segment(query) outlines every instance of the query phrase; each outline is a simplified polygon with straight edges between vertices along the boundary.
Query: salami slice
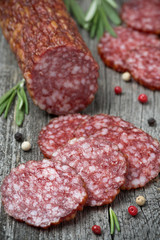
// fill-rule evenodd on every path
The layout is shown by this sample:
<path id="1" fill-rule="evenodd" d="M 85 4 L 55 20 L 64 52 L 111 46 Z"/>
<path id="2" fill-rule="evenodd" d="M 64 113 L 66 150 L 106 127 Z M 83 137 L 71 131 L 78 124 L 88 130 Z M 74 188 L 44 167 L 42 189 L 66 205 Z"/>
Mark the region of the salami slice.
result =
<path id="1" fill-rule="evenodd" d="M 35 104 L 39 106 L 43 110 L 56 115 L 59 115 L 78 112 L 91 103 L 97 90 L 98 66 L 80 35 L 76 24 L 67 12 L 66 8 L 62 0 L 32 0 L 28 1 L 24 0 L 0 0 L 0 25 L 4 35 L 9 42 L 11 48 L 16 55 L 21 69 L 26 80 L 28 90 Z"/>
<path id="2" fill-rule="evenodd" d="M 160 34 L 160 1 L 158 0 L 130 0 L 129 2 L 125 3 L 124 4 L 122 8 L 121 15 L 122 19 L 128 26 L 138 30 L 151 33 Z"/>
<path id="3" fill-rule="evenodd" d="M 43 128 L 42 129 L 39 135 L 38 142 L 39 146 L 41 151 L 45 157 L 50 158 L 52 157 L 52 153 L 60 147 L 64 145 L 71 139 L 75 137 L 75 131 L 80 124 L 85 120 L 90 118 L 90 116 L 88 115 L 74 114 L 72 115 L 62 116 L 58 118 L 55 118 L 49 122 L 49 124 Z"/>
<path id="4" fill-rule="evenodd" d="M 101 39 L 98 45 L 98 51 L 102 59 L 107 66 L 112 68 L 116 70 L 116 71 L 123 72 L 128 70 L 128 66 L 126 64 L 126 60 L 131 50 L 141 46 L 151 46 L 160 47 L 160 42 L 156 35 L 150 34 L 142 33 L 129 28 L 123 26 L 119 26 L 114 29 L 117 35 L 117 38 L 112 37 L 109 33 L 105 33 L 103 37 Z"/>
<path id="5" fill-rule="evenodd" d="M 98 139 L 99 138 L 86 138 L 73 139 L 66 144 L 63 148 L 59 149 L 55 152 L 53 154 L 52 160 L 55 161 L 57 160 L 62 162 L 63 164 L 67 164 L 74 168 L 78 174 L 80 174 L 86 185 L 86 189 L 88 193 L 88 199 L 86 205 L 93 206 L 98 206 L 111 203 L 119 192 L 121 187 L 124 183 L 125 179 L 126 167 L 126 160 L 122 153 L 119 151 L 117 146 L 109 142 L 102 138 Z"/>
<path id="6" fill-rule="evenodd" d="M 109 115 L 105 114 L 99 114 L 97 115 L 91 116 L 89 119 L 85 120 L 80 124 L 75 132 L 75 136 L 78 138 L 79 137 L 88 137 L 94 134 L 98 131 L 104 128 L 109 128 L 114 130 L 114 127 L 129 128 L 129 129 L 134 127 L 133 126 L 130 122 L 125 121 L 119 117 Z"/>
<path id="7" fill-rule="evenodd" d="M 84 187 L 84 183 L 79 175 L 77 175 L 73 169 L 67 165 L 57 162 L 55 163 L 51 161 L 45 159 L 42 161 L 30 161 L 25 164 L 20 164 L 17 168 L 13 169 L 9 175 L 4 179 L 1 189 L 2 195 L 2 200 L 4 207 L 5 211 L 11 216 L 18 220 L 23 221 L 30 225 L 38 227 L 46 228 L 53 224 L 57 224 L 62 221 L 72 219 L 75 215 L 78 210 L 82 210 L 87 198 L 87 194 Z"/>
<path id="8" fill-rule="evenodd" d="M 135 80 L 142 85 L 150 89 L 155 90 L 160 90 L 160 48 L 150 47 L 142 47 L 131 51 L 127 60 L 126 61 L 129 71 L 134 79 Z"/>
<path id="9" fill-rule="evenodd" d="M 158 175 L 160 171 L 160 145 L 158 141 L 154 139 L 149 135 L 140 129 L 136 128 L 135 126 L 130 123 L 123 125 L 120 120 L 116 123 L 114 122 L 112 123 L 108 121 L 108 127 L 106 122 L 105 124 L 105 119 L 110 119 L 111 116 L 106 115 L 102 115 L 98 116 L 94 115 L 87 124 L 86 121 L 77 131 L 77 136 L 82 135 L 87 138 L 89 136 L 93 136 L 94 138 L 98 138 L 102 137 L 119 147 L 120 151 L 127 157 L 127 172 L 125 182 L 121 188 L 128 190 L 134 188 L 143 187 L 147 183 Z"/>

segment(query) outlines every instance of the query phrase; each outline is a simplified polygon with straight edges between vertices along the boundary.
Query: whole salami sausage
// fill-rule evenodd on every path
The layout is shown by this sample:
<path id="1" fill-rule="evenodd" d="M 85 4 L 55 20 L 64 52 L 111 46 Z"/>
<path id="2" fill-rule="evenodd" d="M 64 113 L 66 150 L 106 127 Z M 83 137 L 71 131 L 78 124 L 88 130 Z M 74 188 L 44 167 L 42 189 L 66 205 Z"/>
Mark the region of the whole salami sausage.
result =
<path id="1" fill-rule="evenodd" d="M 97 90 L 98 66 L 84 42 L 79 33 L 75 23 L 67 12 L 64 4 L 62 0 L 0 0 L 0 25 L 4 34 L 17 58 L 20 67 L 26 80 L 28 90 L 35 104 L 49 113 L 58 115 L 77 112 L 83 109 L 89 104 L 91 103 Z"/>

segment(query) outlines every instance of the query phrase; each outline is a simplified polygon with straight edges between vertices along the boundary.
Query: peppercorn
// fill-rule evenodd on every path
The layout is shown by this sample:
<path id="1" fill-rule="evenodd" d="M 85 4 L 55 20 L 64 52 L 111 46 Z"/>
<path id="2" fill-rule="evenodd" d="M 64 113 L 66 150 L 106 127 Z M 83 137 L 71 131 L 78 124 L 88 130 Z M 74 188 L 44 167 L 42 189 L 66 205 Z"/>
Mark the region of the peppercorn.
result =
<path id="1" fill-rule="evenodd" d="M 29 151 L 31 149 L 31 145 L 30 142 L 26 141 L 24 141 L 21 146 L 22 150 L 25 151 Z"/>
<path id="2" fill-rule="evenodd" d="M 17 132 L 14 136 L 16 141 L 21 142 L 23 141 L 23 135 L 21 133 Z"/>
<path id="3" fill-rule="evenodd" d="M 122 93 L 122 88 L 120 86 L 116 86 L 114 89 L 115 93 L 118 95 Z"/>
<path id="4" fill-rule="evenodd" d="M 128 72 L 124 72 L 122 75 L 122 80 L 127 82 L 131 80 L 131 74 Z"/>
<path id="5" fill-rule="evenodd" d="M 136 216 L 138 212 L 138 209 L 134 206 L 130 206 L 128 209 L 129 214 L 133 216 Z"/>
<path id="6" fill-rule="evenodd" d="M 148 98 L 146 94 L 140 94 L 138 98 L 139 102 L 143 103 L 147 103 L 148 102 Z"/>
<path id="7" fill-rule="evenodd" d="M 149 118 L 148 121 L 149 126 L 154 126 L 156 124 L 156 120 L 153 118 Z"/>
<path id="8" fill-rule="evenodd" d="M 100 235 L 101 235 L 101 227 L 97 225 L 93 225 L 95 226 L 92 226 L 92 230 L 95 234 Z"/>
<path id="9" fill-rule="evenodd" d="M 139 206 L 143 206 L 145 204 L 146 200 L 143 196 L 139 196 L 136 198 L 136 202 Z"/>

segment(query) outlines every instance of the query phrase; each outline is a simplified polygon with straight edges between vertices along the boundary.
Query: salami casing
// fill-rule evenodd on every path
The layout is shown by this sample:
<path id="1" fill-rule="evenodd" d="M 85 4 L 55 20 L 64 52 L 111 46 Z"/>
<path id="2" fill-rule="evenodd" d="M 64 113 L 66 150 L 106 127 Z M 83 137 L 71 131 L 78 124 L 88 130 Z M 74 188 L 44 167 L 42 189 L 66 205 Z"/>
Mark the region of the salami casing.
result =
<path id="1" fill-rule="evenodd" d="M 38 227 L 46 228 L 53 224 L 57 224 L 65 220 L 69 220 L 73 218 L 78 210 L 82 210 L 87 198 L 87 194 L 84 187 L 84 183 L 79 175 L 77 175 L 73 168 L 59 162 L 53 162 L 45 159 L 42 161 L 30 161 L 25 164 L 20 164 L 17 168 L 13 169 L 9 175 L 4 179 L 1 189 L 2 195 L 2 200 L 4 207 L 5 211 L 11 216 L 20 221 L 23 221 L 30 225 Z"/>
<path id="2" fill-rule="evenodd" d="M 17 58 L 20 67 L 26 80 L 29 93 L 36 105 L 50 113 L 58 115 L 77 112 L 83 109 L 89 104 L 91 103 L 97 90 L 98 66 L 81 37 L 75 23 L 69 15 L 62 0 L 5 0 L 0 0 L 0 25 L 4 34 Z"/>

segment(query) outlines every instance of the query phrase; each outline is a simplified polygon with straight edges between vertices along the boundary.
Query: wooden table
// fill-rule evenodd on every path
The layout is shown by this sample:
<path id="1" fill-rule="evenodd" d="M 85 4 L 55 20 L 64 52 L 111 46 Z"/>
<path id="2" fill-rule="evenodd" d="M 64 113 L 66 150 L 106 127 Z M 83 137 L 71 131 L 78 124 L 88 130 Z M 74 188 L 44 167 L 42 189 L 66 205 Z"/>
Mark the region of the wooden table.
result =
<path id="1" fill-rule="evenodd" d="M 149 183 L 144 188 L 128 191 L 122 191 L 111 205 L 118 217 L 121 228 L 120 234 L 116 231 L 114 237 L 111 238 L 109 227 L 109 216 L 108 214 L 109 206 L 95 207 L 94 208 L 86 207 L 82 212 L 78 213 L 76 218 L 72 221 L 63 223 L 58 226 L 54 226 L 47 230 L 43 230 L 28 226 L 24 223 L 20 223 L 7 215 L 4 211 L 1 201 L 0 202 L 1 211 L 0 222 L 0 240 L 53 240 L 91 240 L 100 239 L 108 240 L 112 239 L 117 240 L 156 240 L 160 239 L 160 182 L 158 177 L 156 180 Z M 91 40 L 85 31 L 80 30 L 82 35 L 100 66 L 99 88 L 94 101 L 84 112 L 89 114 L 104 113 L 119 116 L 141 128 L 154 137 L 160 140 L 160 92 L 154 92 L 146 89 L 133 81 L 127 83 L 122 80 L 120 74 L 104 66 L 97 53 L 97 40 Z M 34 105 L 28 95 L 30 112 L 26 118 L 22 128 L 16 127 L 14 119 L 15 109 L 12 109 L 7 120 L 2 117 L 0 119 L 0 184 L 3 179 L 10 171 L 14 167 L 29 160 L 39 160 L 43 158 L 37 144 L 37 136 L 42 127 L 47 124 L 52 117 Z M 15 58 L 2 34 L 0 34 L 0 96 L 18 82 L 22 77 Z M 143 195 L 147 200 L 146 205 L 142 208 L 138 207 L 139 212 L 136 217 L 132 217 L 127 213 L 128 206 L 135 205 L 135 200 L 138 195 Z M 21 132 L 32 144 L 32 150 L 29 152 L 22 152 L 20 144 L 15 141 L 14 136 L 15 132 Z M 101 236 L 95 236 L 90 229 L 95 224 L 102 226 L 103 232 Z M 148 103 L 144 105 L 140 104 L 137 100 L 138 95 L 142 93 L 147 94 L 149 99 Z M 153 127 L 149 127 L 147 121 L 149 117 L 154 117 L 157 121 L 157 126 Z M 123 90 L 123 94 L 119 96 L 115 95 L 114 87 L 119 84 Z M 85 9 L 89 6 L 90 1 L 81 0 L 81 4 Z M 120 6 L 123 1 L 119 1 Z"/>

